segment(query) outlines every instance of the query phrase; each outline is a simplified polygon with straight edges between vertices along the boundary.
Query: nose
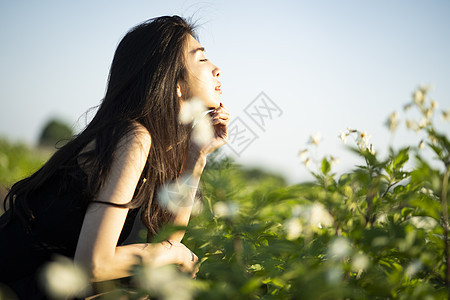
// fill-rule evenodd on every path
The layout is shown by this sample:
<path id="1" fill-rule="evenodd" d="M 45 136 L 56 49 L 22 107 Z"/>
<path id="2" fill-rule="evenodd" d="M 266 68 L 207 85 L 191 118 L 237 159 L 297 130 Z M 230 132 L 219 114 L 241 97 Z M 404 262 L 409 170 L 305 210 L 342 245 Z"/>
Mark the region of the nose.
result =
<path id="1" fill-rule="evenodd" d="M 219 77 L 221 73 L 221 69 L 219 67 L 215 66 L 215 68 L 213 70 L 213 76 L 215 77 Z"/>

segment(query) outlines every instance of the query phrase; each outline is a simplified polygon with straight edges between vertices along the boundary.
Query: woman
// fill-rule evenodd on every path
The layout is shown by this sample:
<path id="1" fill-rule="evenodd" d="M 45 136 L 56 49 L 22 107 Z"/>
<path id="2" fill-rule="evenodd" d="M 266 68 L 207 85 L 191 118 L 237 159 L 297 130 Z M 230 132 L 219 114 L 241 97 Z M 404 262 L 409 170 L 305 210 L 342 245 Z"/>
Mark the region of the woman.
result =
<path id="1" fill-rule="evenodd" d="M 197 257 L 181 243 L 184 231 L 175 232 L 166 242 L 121 245 L 129 233 L 137 212 L 141 210 L 141 219 L 148 230 L 148 237 L 155 235 L 163 224 L 170 222 L 182 226 L 187 226 L 192 205 L 185 205 L 175 214 L 161 207 L 156 200 L 158 187 L 184 176 L 189 176 L 191 189 L 186 197 L 192 203 L 208 154 L 226 143 L 229 114 L 220 102 L 220 70 L 205 57 L 204 50 L 195 38 L 193 27 L 179 16 L 166 16 L 149 20 L 130 30 L 118 45 L 112 62 L 106 94 L 94 118 L 83 131 L 55 153 L 39 171 L 13 185 L 5 200 L 5 214 L 0 217 L 0 281 L 4 282 L 23 298 L 35 295 L 38 291 L 34 290 L 39 268 L 57 254 L 65 255 L 88 268 L 92 281 L 101 281 L 129 276 L 131 267 L 141 260 L 155 265 L 176 264 L 183 270 L 194 275 Z M 215 134 L 206 144 L 199 144 L 189 138 L 193 123 L 183 124 L 178 119 L 180 111 L 193 97 L 201 99 L 205 106 L 213 110 L 209 115 Z"/>

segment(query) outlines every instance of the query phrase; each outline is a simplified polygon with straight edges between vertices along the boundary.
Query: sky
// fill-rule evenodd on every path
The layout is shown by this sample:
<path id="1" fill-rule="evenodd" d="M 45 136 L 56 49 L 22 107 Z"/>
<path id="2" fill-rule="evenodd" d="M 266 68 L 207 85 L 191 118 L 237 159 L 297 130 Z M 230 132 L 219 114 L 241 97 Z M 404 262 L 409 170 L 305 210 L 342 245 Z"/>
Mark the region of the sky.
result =
<path id="1" fill-rule="evenodd" d="M 359 162 L 338 137 L 339 131 L 354 128 L 368 133 L 376 151 L 383 156 L 389 146 L 398 147 L 409 144 L 417 145 L 421 137 L 400 127 L 394 135 L 385 126 L 386 118 L 396 110 L 402 123 L 407 118 L 401 107 L 411 100 L 412 92 L 421 84 L 434 84 L 429 96 L 439 103 L 438 110 L 450 109 L 450 1 L 346 1 L 186 1 L 44 1 L 37 2 L 15 1 L 0 1 L 0 136 L 34 145 L 44 125 L 51 118 L 60 118 L 79 130 L 92 113 L 85 115 L 89 109 L 99 104 L 104 95 L 110 65 L 117 43 L 132 26 L 154 17 L 174 14 L 192 18 L 199 25 L 197 33 L 209 59 L 221 69 L 222 99 L 232 116 L 233 141 L 222 148 L 224 154 L 231 156 L 240 164 L 261 167 L 285 176 L 291 184 L 311 179 L 298 154 L 308 146 L 316 158 L 329 154 L 340 159 L 335 168 L 336 172 L 344 172 Z M 436 116 L 435 120 L 440 130 L 449 134 L 450 125 Z M 318 146 L 308 145 L 309 137 L 317 132 L 322 136 Z"/>

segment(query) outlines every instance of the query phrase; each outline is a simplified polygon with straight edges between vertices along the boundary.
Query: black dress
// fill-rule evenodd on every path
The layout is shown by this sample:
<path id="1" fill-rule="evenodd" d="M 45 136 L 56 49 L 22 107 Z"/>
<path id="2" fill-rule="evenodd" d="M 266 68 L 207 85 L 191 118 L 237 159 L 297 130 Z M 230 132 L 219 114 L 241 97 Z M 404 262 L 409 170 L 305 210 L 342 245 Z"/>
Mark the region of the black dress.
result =
<path id="1" fill-rule="evenodd" d="M 29 230 L 25 230 L 18 218 L 14 217 L 4 228 L 0 228 L 0 282 L 7 285 L 18 295 L 19 299 L 45 299 L 44 293 L 41 292 L 37 282 L 40 270 L 43 265 L 53 259 L 55 255 L 62 255 L 70 258 L 74 257 L 78 239 L 87 207 L 83 192 L 87 182 L 87 176 L 75 162 L 71 167 L 59 170 L 39 189 L 28 198 L 28 203 L 35 217 Z M 131 231 L 138 209 L 130 209 L 119 239 L 118 245 L 122 244 Z M 4 224 L 9 213 L 7 210 L 0 218 L 0 224 Z"/>

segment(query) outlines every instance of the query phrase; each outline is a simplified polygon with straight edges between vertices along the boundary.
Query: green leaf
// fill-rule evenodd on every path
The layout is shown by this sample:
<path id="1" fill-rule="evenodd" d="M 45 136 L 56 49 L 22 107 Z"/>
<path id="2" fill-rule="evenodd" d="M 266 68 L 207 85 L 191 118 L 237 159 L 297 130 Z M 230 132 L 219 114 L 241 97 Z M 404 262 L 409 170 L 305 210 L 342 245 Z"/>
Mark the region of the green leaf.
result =
<path id="1" fill-rule="evenodd" d="M 323 158 L 321 165 L 321 170 L 324 175 L 326 175 L 330 172 L 331 168 L 331 166 L 329 162 L 326 158 Z"/>

